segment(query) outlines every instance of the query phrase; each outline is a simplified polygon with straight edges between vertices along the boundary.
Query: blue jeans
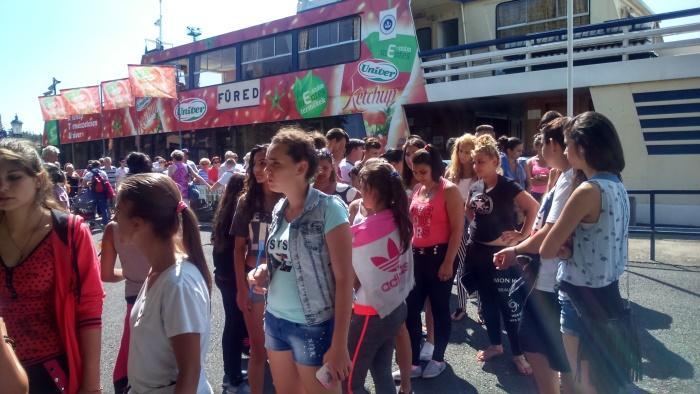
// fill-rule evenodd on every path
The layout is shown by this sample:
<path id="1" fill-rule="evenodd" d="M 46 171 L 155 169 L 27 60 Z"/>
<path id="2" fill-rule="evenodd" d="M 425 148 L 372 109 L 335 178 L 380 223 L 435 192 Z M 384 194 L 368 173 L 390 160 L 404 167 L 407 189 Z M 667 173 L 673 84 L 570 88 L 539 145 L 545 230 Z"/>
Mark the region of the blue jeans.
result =
<path id="1" fill-rule="evenodd" d="M 109 207 L 109 202 L 106 198 L 102 197 L 95 197 L 95 208 L 97 213 L 101 216 L 102 223 L 105 227 L 109 222 L 111 217 Z"/>
<path id="2" fill-rule="evenodd" d="M 268 312 L 265 312 L 264 319 L 265 343 L 265 348 L 274 351 L 291 351 L 294 361 L 299 364 L 308 366 L 319 367 L 323 365 L 323 357 L 330 346 L 333 334 L 333 319 L 314 325 L 301 324 L 278 318 Z"/>

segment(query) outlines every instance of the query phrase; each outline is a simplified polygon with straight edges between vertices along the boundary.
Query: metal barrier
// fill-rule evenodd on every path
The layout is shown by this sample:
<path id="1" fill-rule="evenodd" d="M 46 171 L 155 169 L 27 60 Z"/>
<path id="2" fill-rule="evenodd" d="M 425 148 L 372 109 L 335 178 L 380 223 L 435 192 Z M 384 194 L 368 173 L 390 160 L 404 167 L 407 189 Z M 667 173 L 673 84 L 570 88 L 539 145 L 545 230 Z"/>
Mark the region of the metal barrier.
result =
<path id="1" fill-rule="evenodd" d="M 665 226 L 660 229 L 656 223 L 656 195 L 700 195 L 700 190 L 627 190 L 628 195 L 645 195 L 649 196 L 649 220 L 650 222 L 648 226 L 630 226 L 629 234 L 648 234 L 650 237 L 650 260 L 656 260 L 656 252 L 655 243 L 657 234 L 681 236 L 700 236 L 700 227 L 671 227 Z"/>

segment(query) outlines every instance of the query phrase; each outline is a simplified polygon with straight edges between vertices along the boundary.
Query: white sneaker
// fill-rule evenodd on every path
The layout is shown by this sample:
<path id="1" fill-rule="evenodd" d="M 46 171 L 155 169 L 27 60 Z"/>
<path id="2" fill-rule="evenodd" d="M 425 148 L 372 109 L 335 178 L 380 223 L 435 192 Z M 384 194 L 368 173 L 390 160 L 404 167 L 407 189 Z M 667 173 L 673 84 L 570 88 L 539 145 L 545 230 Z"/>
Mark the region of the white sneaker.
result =
<path id="1" fill-rule="evenodd" d="M 422 373 L 422 378 L 433 378 L 439 375 L 445 370 L 447 366 L 446 362 L 438 362 L 434 360 L 430 360 L 424 369 Z"/>
<path id="2" fill-rule="evenodd" d="M 422 370 L 420 366 L 412 366 L 411 369 L 410 378 L 417 378 L 422 376 Z M 401 375 L 400 370 L 395 370 L 397 371 L 392 372 L 392 377 L 394 381 L 399 382 L 401 381 Z"/>
<path id="3" fill-rule="evenodd" d="M 427 342 L 424 342 L 421 348 L 420 355 L 420 360 L 423 361 L 427 361 L 431 360 L 433 355 L 434 349 L 434 345 L 429 342 L 425 341 Z"/>

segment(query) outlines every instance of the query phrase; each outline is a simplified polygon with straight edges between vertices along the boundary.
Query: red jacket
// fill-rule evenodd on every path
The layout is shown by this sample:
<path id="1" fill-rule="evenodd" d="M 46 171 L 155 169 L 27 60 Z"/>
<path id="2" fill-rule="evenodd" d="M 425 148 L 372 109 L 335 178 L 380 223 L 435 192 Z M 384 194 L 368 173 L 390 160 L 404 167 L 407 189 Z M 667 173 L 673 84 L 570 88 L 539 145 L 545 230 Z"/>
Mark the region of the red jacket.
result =
<path id="1" fill-rule="evenodd" d="M 52 211 L 54 222 L 51 240 L 55 258 L 54 262 L 56 278 L 55 283 L 55 308 L 58 328 L 66 353 L 68 365 L 68 394 L 77 394 L 82 382 L 82 363 L 79 345 L 78 331 L 85 328 L 100 328 L 103 305 L 104 292 L 100 276 L 99 261 L 89 228 L 84 224 L 81 217 L 58 211 Z"/>

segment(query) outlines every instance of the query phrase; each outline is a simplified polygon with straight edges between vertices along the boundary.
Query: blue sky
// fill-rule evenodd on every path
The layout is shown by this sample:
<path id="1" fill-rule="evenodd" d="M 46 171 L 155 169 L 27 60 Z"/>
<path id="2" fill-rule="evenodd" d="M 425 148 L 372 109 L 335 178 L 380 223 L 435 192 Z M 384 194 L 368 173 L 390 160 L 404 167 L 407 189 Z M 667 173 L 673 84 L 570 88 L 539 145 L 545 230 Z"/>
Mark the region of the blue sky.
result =
<path id="1" fill-rule="evenodd" d="M 9 128 L 9 124 L 16 112 L 24 123 L 24 129 L 37 132 L 44 130 L 37 98 L 47 89 L 53 76 L 62 81 L 58 89 L 98 84 L 101 81 L 126 77 L 126 65 L 140 62 L 146 38 L 157 38 L 158 31 L 154 23 L 158 16 L 158 0 L 5 0 L 0 3 L 0 55 L 3 63 L 0 74 L 0 113 L 4 127 Z M 296 10 L 296 0 L 204 0 L 188 1 L 163 0 L 163 15 L 164 41 L 178 45 L 192 40 L 186 34 L 186 26 L 200 26 L 204 38 L 294 14 Z M 644 0 L 657 13 L 700 6 L 700 0 Z M 700 18 L 691 18 L 698 23 Z"/>

